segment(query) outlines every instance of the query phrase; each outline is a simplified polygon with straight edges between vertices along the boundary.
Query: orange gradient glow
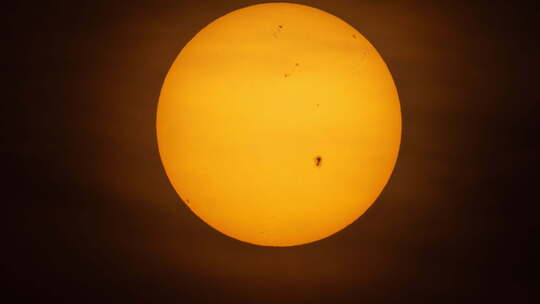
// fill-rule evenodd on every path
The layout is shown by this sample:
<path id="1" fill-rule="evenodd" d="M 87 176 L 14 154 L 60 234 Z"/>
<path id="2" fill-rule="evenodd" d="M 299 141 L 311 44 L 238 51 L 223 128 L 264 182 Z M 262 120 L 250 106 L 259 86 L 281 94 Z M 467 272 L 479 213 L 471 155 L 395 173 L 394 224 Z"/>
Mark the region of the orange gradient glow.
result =
<path id="1" fill-rule="evenodd" d="M 253 5 L 231 12 L 207 25 L 184 47 L 170 69 L 162 87 L 157 114 L 157 135 L 160 154 L 166 172 L 174 188 L 191 210 L 210 226 L 233 238 L 253 244 L 271 246 L 292 246 L 316 241 L 338 232 L 361 216 L 376 199 L 389 179 L 397 158 L 401 134 L 401 116 L 398 95 L 389 70 L 376 50 L 359 32 L 342 20 L 321 10 L 302 5 L 283 3 Z"/>

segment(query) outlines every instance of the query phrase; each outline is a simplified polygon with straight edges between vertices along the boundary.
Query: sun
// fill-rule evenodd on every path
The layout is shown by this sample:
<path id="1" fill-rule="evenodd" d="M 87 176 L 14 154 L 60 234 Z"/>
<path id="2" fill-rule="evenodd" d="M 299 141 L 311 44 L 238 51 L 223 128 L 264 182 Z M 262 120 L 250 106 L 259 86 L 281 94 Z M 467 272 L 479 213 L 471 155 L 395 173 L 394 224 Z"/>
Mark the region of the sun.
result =
<path id="1" fill-rule="evenodd" d="M 341 230 L 359 218 L 375 201 L 388 181 L 396 163 L 401 137 L 401 113 L 397 91 L 388 68 L 375 48 L 354 28 L 339 18 L 313 7 L 286 3 L 270 3 L 251 6 L 236 10 L 217 19 L 198 32 L 183 48 L 171 67 L 163 84 L 158 105 L 156 126 L 159 151 L 167 176 L 176 191 L 193 212 L 209 225 L 230 237 L 253 244 L 269 246 L 293 246 L 320 240 Z"/>

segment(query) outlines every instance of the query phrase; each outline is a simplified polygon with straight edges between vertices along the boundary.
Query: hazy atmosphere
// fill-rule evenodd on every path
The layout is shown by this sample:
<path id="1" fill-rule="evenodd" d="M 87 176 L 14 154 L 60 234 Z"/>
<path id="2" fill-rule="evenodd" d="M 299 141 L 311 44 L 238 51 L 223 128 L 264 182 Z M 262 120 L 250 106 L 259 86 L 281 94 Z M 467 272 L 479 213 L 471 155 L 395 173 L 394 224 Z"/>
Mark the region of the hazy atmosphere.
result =
<path id="1" fill-rule="evenodd" d="M 538 61 L 537 32 L 533 31 L 538 15 L 531 4 L 491 1 L 293 1 L 321 9 L 344 20 L 365 36 L 383 57 L 395 82 L 401 104 L 402 134 L 398 159 L 391 178 L 375 203 L 353 224 L 331 236 L 311 244 L 281 248 L 255 246 L 224 236 L 199 219 L 180 199 L 167 178 L 158 151 L 156 132 L 157 103 L 164 78 L 183 46 L 208 23 L 230 11 L 260 2 L 250 1 L 177 1 L 15 2 L 2 9 L 7 21 L 6 96 L 2 105 L 2 151 L 4 162 L 4 243 L 2 254 L 3 287 L 24 302 L 53 301 L 59 303 L 314 303 L 534 303 L 538 296 L 538 282 L 531 243 L 538 233 L 536 182 L 538 135 Z"/>

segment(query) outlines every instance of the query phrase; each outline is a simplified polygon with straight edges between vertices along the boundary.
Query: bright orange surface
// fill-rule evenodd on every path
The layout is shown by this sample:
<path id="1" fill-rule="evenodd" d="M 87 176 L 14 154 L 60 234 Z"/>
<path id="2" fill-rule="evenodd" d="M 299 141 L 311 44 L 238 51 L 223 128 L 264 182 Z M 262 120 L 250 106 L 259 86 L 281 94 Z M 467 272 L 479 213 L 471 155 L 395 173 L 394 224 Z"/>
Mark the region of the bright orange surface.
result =
<path id="1" fill-rule="evenodd" d="M 250 6 L 234 11 L 214 21 L 199 32 L 182 50 L 170 69 L 162 88 L 157 115 L 157 132 L 160 154 L 167 174 L 173 186 L 192 211 L 212 227 L 233 238 L 258 245 L 287 246 L 308 243 L 330 236 L 359 218 L 376 199 L 389 179 L 397 158 L 401 133 L 401 119 L 399 99 L 389 70 L 373 46 L 357 31 L 339 18 L 317 9 L 297 4 L 275 3 Z"/>

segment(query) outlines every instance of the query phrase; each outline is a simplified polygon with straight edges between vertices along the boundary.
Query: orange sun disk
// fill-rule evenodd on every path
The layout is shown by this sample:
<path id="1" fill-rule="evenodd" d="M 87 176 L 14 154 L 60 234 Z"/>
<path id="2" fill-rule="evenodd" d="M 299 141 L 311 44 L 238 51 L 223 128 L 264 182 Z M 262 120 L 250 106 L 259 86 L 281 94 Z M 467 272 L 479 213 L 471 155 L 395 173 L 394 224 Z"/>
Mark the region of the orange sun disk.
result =
<path id="1" fill-rule="evenodd" d="M 215 229 L 233 238 L 253 244 L 271 246 L 292 246 L 316 241 L 338 232 L 360 217 L 376 199 L 389 179 L 397 158 L 401 134 L 401 113 L 397 91 L 388 68 L 374 47 L 357 31 L 343 20 L 318 9 L 302 5 L 283 3 L 272 3 L 246 7 L 222 16 L 205 27 L 182 49 L 166 76 L 159 100 L 157 116 L 157 135 L 160 155 L 167 174 L 175 190 L 194 213 Z"/>

